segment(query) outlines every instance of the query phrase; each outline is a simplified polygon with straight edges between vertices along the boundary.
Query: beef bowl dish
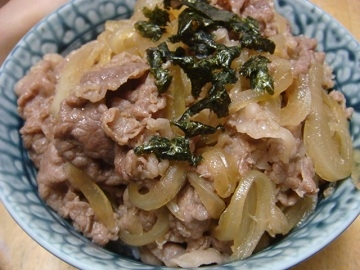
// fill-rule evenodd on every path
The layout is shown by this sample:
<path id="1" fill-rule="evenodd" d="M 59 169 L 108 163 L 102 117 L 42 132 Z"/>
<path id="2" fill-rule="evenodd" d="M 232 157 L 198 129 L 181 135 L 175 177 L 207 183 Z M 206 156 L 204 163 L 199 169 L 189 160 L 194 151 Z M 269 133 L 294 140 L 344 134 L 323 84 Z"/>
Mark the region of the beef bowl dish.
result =
<path id="1" fill-rule="evenodd" d="M 1 199 L 12 216 L 35 241 L 66 262 L 80 269 L 167 269 L 171 268 L 252 269 L 283 269 L 291 267 L 317 252 L 344 231 L 359 214 L 360 206 L 358 155 L 360 122 L 359 94 L 360 54 L 359 43 L 331 17 L 307 1 L 263 0 L 236 1 L 148 0 L 129 1 L 121 0 L 79 1 L 70 2 L 41 21 L 17 45 L 5 61 L 0 72 L 0 91 L 2 102 L 0 173 Z"/>

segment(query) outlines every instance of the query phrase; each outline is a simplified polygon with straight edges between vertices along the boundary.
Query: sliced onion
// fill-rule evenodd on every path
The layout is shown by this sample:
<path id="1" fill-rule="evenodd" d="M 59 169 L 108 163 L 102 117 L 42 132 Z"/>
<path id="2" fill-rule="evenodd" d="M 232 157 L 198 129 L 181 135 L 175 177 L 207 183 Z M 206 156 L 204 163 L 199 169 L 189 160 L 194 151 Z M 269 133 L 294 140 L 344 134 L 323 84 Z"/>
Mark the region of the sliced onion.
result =
<path id="1" fill-rule="evenodd" d="M 146 232 L 143 232 L 139 234 L 133 234 L 125 230 L 121 230 L 119 234 L 119 238 L 125 243 L 132 246 L 143 246 L 154 242 L 162 237 L 167 233 L 169 229 L 169 225 L 168 214 L 166 210 L 162 208 L 157 211 L 156 212 L 157 218 L 156 222 L 150 230 Z"/>
<path id="2" fill-rule="evenodd" d="M 251 255 L 266 230 L 270 233 L 281 233 L 285 234 L 290 230 L 285 215 L 276 207 L 275 200 L 275 185 L 265 174 L 254 170 L 248 173 L 240 182 L 231 198 L 231 201 L 221 216 L 217 227 L 212 232 L 214 237 L 223 241 L 235 241 L 232 247 L 233 253 L 230 259 L 242 259 Z"/>
<path id="3" fill-rule="evenodd" d="M 360 190 L 360 153 L 359 149 L 354 149 L 354 155 L 353 168 L 351 177 L 354 184 L 357 189 Z"/>
<path id="4" fill-rule="evenodd" d="M 113 211 L 110 202 L 104 193 L 96 183 L 87 175 L 84 172 L 68 162 L 63 165 L 63 170 L 67 173 L 70 184 L 81 191 L 89 203 L 99 221 L 105 225 L 109 229 L 115 229 L 115 223 L 113 215 Z"/>
<path id="5" fill-rule="evenodd" d="M 271 231 L 271 228 L 277 228 L 278 224 L 281 228 L 287 221 L 284 215 L 279 224 L 276 223 L 279 221 L 273 218 L 279 217 L 276 212 L 275 203 L 275 185 L 265 174 L 258 171 L 252 171 L 244 178 L 245 186 L 251 185 L 245 200 L 241 222 L 235 235 L 233 247 L 233 253 L 231 256 L 232 259 L 243 259 L 251 255 L 259 242 L 265 231 Z M 288 233 L 287 229 L 284 233 Z"/>
<path id="6" fill-rule="evenodd" d="M 282 34 L 277 34 L 268 38 L 273 41 L 275 44 L 275 50 L 274 55 L 284 58 L 288 57 L 288 50 L 285 36 Z"/>
<path id="7" fill-rule="evenodd" d="M 212 218 L 216 219 L 220 217 L 225 208 L 225 202 L 216 194 L 208 187 L 210 186 L 206 184 L 204 179 L 195 173 L 192 172 L 188 174 L 188 179 L 191 185 L 193 186 L 201 201 L 202 202 Z"/>
<path id="8" fill-rule="evenodd" d="M 274 237 L 278 234 L 286 235 L 293 227 L 293 224 L 290 223 L 287 217 L 281 209 L 275 204 L 275 200 L 270 204 L 271 209 L 270 214 L 270 219 L 268 224 L 266 230 L 272 237 Z M 275 199 L 275 196 L 271 198 Z"/>
<path id="9" fill-rule="evenodd" d="M 56 90 L 55 94 L 50 110 L 51 116 L 57 117 L 61 102 L 66 98 L 80 81 L 83 74 L 97 63 L 100 59 L 104 48 L 104 44 L 98 41 L 93 41 L 86 44 L 69 54 L 65 60 L 59 72 L 59 80 L 56 86 Z"/>
<path id="10" fill-rule="evenodd" d="M 286 208 L 285 210 L 284 208 L 284 213 L 291 227 L 293 227 L 297 225 L 298 224 L 311 213 L 313 212 L 316 206 L 318 197 L 319 196 L 315 195 L 313 196 L 307 196 L 300 200 L 294 205 Z"/>
<path id="11" fill-rule="evenodd" d="M 304 141 L 307 153 L 312 159 L 315 165 L 315 172 L 323 179 L 331 182 L 346 178 L 351 174 L 352 166 L 352 159 L 353 159 L 351 138 L 348 129 L 348 125 L 345 113 L 335 108 L 340 105 L 335 102 L 330 109 L 337 114 L 338 120 L 336 133 L 336 140 L 333 139 L 331 130 L 328 123 L 332 120 L 333 116 L 327 114 L 326 111 L 323 97 L 324 91 L 322 87 L 323 77 L 323 66 L 320 64 L 315 64 L 310 68 L 309 82 L 312 100 L 311 111 L 305 122 L 304 131 Z"/>
<path id="12" fill-rule="evenodd" d="M 246 91 L 239 92 L 231 96 L 232 100 L 229 107 L 229 111 L 230 113 L 234 113 L 245 107 L 250 103 L 257 102 L 268 99 L 271 97 L 270 95 L 265 93 L 251 90 L 244 90 Z"/>
<path id="13" fill-rule="evenodd" d="M 167 91 L 168 95 L 166 95 L 167 99 L 166 114 L 166 118 L 169 119 L 176 119 L 180 117 L 184 112 L 186 108 L 185 102 L 186 92 L 184 85 L 186 78 L 184 78 L 182 74 L 182 70 L 177 66 L 173 66 L 175 67 L 171 67 L 172 75 L 173 77 L 172 82 Z"/>
<path id="14" fill-rule="evenodd" d="M 220 265 L 224 262 L 224 258 L 219 251 L 213 248 L 207 248 L 209 249 L 199 250 L 193 250 L 191 251 L 171 259 L 171 263 L 180 267 L 184 268 L 191 267 L 189 268 L 199 267 L 205 265 L 214 264 Z"/>
<path id="15" fill-rule="evenodd" d="M 251 187 L 253 182 L 256 178 L 257 172 L 252 171 L 248 174 L 241 180 L 232 196 L 229 204 L 221 216 L 218 225 L 213 232 L 215 237 L 220 240 L 225 241 L 229 241 L 234 240 L 235 235 L 238 231 L 243 218 L 243 214 L 244 206 L 246 201 L 247 195 Z"/>
<path id="16" fill-rule="evenodd" d="M 137 55 L 143 57 L 145 56 L 146 49 L 150 47 L 156 45 L 152 41 L 143 37 L 135 30 L 134 25 L 134 20 L 120 20 L 112 23 L 106 30 L 103 34 L 111 50 L 115 54 L 119 54 L 126 51 L 132 54 Z"/>
<path id="17" fill-rule="evenodd" d="M 174 199 L 167 203 L 166 206 L 171 213 L 178 219 L 181 221 L 185 221 L 184 212 L 182 211 L 180 211 L 180 207 L 179 206 L 175 200 L 177 199 L 175 197 Z"/>
<path id="18" fill-rule="evenodd" d="M 286 107 L 282 108 L 280 112 L 280 125 L 285 126 L 296 126 L 300 124 L 306 118 L 310 111 L 311 105 L 311 93 L 308 84 L 307 76 L 300 76 L 299 81 L 298 81 L 292 85 L 294 86 L 287 90 L 287 95 L 288 101 Z"/>
<path id="19" fill-rule="evenodd" d="M 275 13 L 274 16 L 274 18 L 278 32 L 281 33 L 286 33 L 288 31 L 289 23 L 287 19 L 278 13 Z"/>
<path id="20" fill-rule="evenodd" d="M 290 61 L 288 60 L 276 57 L 272 56 L 274 57 L 269 57 L 271 61 L 271 64 L 274 68 L 274 73 L 272 74 L 274 81 L 274 95 L 275 97 L 279 95 L 290 87 L 294 80 L 292 72 L 292 67 Z"/>
<path id="21" fill-rule="evenodd" d="M 240 175 L 237 169 L 238 168 L 237 163 L 234 157 L 222 149 L 218 147 L 209 147 L 209 149 L 202 154 L 203 158 L 202 164 L 208 168 L 209 172 L 214 183 L 214 187 L 217 193 L 220 197 L 225 198 L 229 197 L 234 191 L 236 187 L 237 182 L 239 181 Z"/>
<path id="22" fill-rule="evenodd" d="M 231 89 L 231 103 L 229 107 L 229 112 L 234 113 L 245 107 L 249 104 L 255 102 L 265 101 L 278 96 L 290 87 L 294 79 L 291 70 L 291 65 L 290 61 L 276 57 L 271 57 L 272 64 L 274 71 L 272 75 L 274 80 L 274 95 L 270 95 L 264 92 L 255 91 L 251 90 L 247 90 L 241 91 L 240 86 L 234 86 L 240 89 Z"/>
<path id="23" fill-rule="evenodd" d="M 177 164 L 173 165 L 170 165 L 164 176 L 145 194 L 140 194 L 139 189 L 141 188 L 138 184 L 133 182 L 128 185 L 129 197 L 130 201 L 136 206 L 141 209 L 149 211 L 152 210 L 157 209 L 163 206 L 173 199 L 180 190 L 184 184 L 186 179 L 186 167 L 181 164 Z"/>

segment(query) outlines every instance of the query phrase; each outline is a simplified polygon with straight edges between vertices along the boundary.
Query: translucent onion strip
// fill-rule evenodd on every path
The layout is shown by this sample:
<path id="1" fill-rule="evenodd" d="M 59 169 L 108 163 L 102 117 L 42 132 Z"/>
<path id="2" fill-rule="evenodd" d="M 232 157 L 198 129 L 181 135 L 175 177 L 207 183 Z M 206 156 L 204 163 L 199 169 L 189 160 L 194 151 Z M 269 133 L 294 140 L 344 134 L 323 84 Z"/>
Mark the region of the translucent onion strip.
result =
<path id="1" fill-rule="evenodd" d="M 293 226 L 289 223 L 289 221 L 287 217 L 281 209 L 276 205 L 275 201 L 275 197 L 271 197 L 272 201 L 271 205 L 270 203 L 271 208 L 270 215 L 270 220 L 267 227 L 266 231 L 273 237 L 274 237 L 279 234 L 285 235 L 286 234 L 291 230 Z"/>
<path id="2" fill-rule="evenodd" d="M 218 239 L 224 241 L 230 241 L 234 239 L 236 233 L 239 229 L 241 223 L 243 219 L 243 211 L 247 195 L 250 189 L 258 174 L 258 171 L 252 171 L 244 177 L 240 182 L 231 198 L 231 200 L 229 204 L 221 216 L 219 220 L 219 224 L 214 231 L 214 236 Z"/>
<path id="3" fill-rule="evenodd" d="M 285 216 L 275 204 L 275 187 L 273 182 L 264 174 L 258 171 L 251 171 L 242 179 L 235 191 L 228 206 L 220 217 L 218 226 L 214 229 L 213 234 L 217 239 L 225 241 L 234 240 L 232 259 L 240 259 L 245 258 L 251 255 L 265 231 L 269 231 L 271 234 L 276 233 L 286 234 L 290 229 Z"/>
<path id="4" fill-rule="evenodd" d="M 319 196 L 315 195 L 313 196 L 307 196 L 300 200 L 294 205 L 286 208 L 285 210 L 284 208 L 284 213 L 287 218 L 289 224 L 292 228 L 298 224 L 311 213 L 313 212 L 316 206 L 318 197 Z"/>
<path id="5" fill-rule="evenodd" d="M 208 249 L 191 250 L 191 251 L 171 259 L 171 263 L 182 268 L 189 268 L 194 269 L 194 267 L 200 267 L 205 265 L 214 264 L 220 265 L 220 264 L 224 263 L 224 258 L 219 251 L 213 248 L 206 248 Z"/>
<path id="6" fill-rule="evenodd" d="M 360 190 L 360 150 L 358 149 L 354 149 L 354 155 L 353 168 L 351 178 L 352 176 L 352 180 L 356 188 Z"/>
<path id="7" fill-rule="evenodd" d="M 148 231 L 137 234 L 133 234 L 125 230 L 121 230 L 119 234 L 119 238 L 125 243 L 132 246 L 143 246 L 154 242 L 162 237 L 168 232 L 169 228 L 168 214 L 166 210 L 166 209 L 163 208 L 156 211 L 157 219 L 155 223 L 152 228 Z"/>
<path id="8" fill-rule="evenodd" d="M 274 80 L 274 94 L 273 96 L 275 97 L 279 95 L 290 87 L 294 80 L 292 72 L 292 66 L 289 60 L 284 59 L 272 56 L 268 57 L 271 61 L 271 66 L 274 71 L 272 75 Z"/>
<path id="9" fill-rule="evenodd" d="M 264 92 L 255 91 L 251 90 L 247 90 L 241 91 L 240 86 L 236 85 L 234 87 L 231 91 L 231 103 L 229 107 L 229 112 L 234 113 L 245 107 L 249 104 L 255 102 L 265 101 L 278 96 L 290 87 L 294 80 L 291 69 L 291 65 L 290 61 L 282 59 L 277 57 L 271 56 L 270 58 L 271 62 L 271 66 L 273 71 L 271 75 L 273 76 L 274 82 L 274 95 L 270 95 Z"/>
<path id="10" fill-rule="evenodd" d="M 170 165 L 164 176 L 146 193 L 142 194 L 139 192 L 140 186 L 136 183 L 133 182 L 128 185 L 129 198 L 132 203 L 139 208 L 148 211 L 152 210 L 157 209 L 163 206 L 173 199 L 180 190 L 184 184 L 186 179 L 186 167 L 181 164 L 176 164 L 174 165 Z"/>
<path id="11" fill-rule="evenodd" d="M 214 187 L 218 195 L 223 198 L 227 198 L 234 192 L 235 188 L 240 176 L 238 170 L 237 162 L 233 156 L 222 149 L 218 147 L 211 147 L 206 151 L 202 154 L 203 158 L 202 164 L 207 167 L 212 179 L 214 183 Z"/>
<path id="12" fill-rule="evenodd" d="M 294 126 L 298 125 L 303 121 L 304 121 L 310 111 L 311 103 L 311 93 L 308 84 L 307 76 L 301 75 L 300 76 L 299 80 L 294 83 L 292 87 L 287 90 L 287 105 L 281 109 L 280 114 L 280 126 Z"/>
<path id="13" fill-rule="evenodd" d="M 278 13 L 275 13 L 274 16 L 276 24 L 277 29 L 279 33 L 284 33 L 288 30 L 289 26 L 289 23 L 287 19 Z"/>
<path id="14" fill-rule="evenodd" d="M 277 34 L 268 38 L 273 41 L 275 44 L 275 50 L 274 55 L 284 58 L 288 58 L 288 52 L 287 54 L 288 49 L 287 47 L 286 40 L 285 36 L 282 34 Z"/>
<path id="15" fill-rule="evenodd" d="M 252 254 L 260 240 L 265 231 L 266 225 L 266 220 L 265 218 L 266 212 L 262 212 L 265 210 L 269 211 L 270 209 L 265 205 L 257 204 L 255 201 L 258 194 L 256 189 L 252 187 L 249 191 L 249 197 L 248 202 L 245 202 L 245 206 L 243 210 L 243 219 L 239 226 L 238 230 L 234 239 L 234 243 L 232 247 L 233 253 L 231 256 L 231 260 L 243 259 L 250 256 Z"/>
<path id="16" fill-rule="evenodd" d="M 56 117 L 59 110 L 61 102 L 66 98 L 80 81 L 83 74 L 97 63 L 100 59 L 105 45 L 98 41 L 93 41 L 86 44 L 77 50 L 74 51 L 68 55 L 64 62 L 59 73 L 59 80 L 56 86 L 56 90 L 53 102 L 50 109 L 51 115 Z"/>
<path id="17" fill-rule="evenodd" d="M 182 73 L 181 69 L 177 66 L 171 67 L 171 68 L 173 79 L 173 80 L 167 92 L 168 94 L 165 96 L 167 97 L 166 116 L 167 119 L 178 119 L 184 112 L 186 108 L 185 99 L 186 91 L 183 89 L 185 89 L 182 77 Z"/>
<path id="18" fill-rule="evenodd" d="M 156 45 L 150 40 L 142 37 L 135 29 L 133 20 L 120 20 L 118 21 L 111 21 L 106 23 L 106 31 L 102 33 L 108 44 L 114 54 L 119 54 L 122 52 L 126 51 L 139 56 L 144 57 L 146 49 L 150 47 Z"/>
<path id="19" fill-rule="evenodd" d="M 348 177 L 351 173 L 353 156 L 351 138 L 348 131 L 348 125 L 346 116 L 344 112 L 340 115 L 336 115 L 339 119 L 337 125 L 339 128 L 336 132 L 335 141 L 328 123 L 332 120 L 333 116 L 327 115 L 323 99 L 323 90 L 322 86 L 323 78 L 323 66 L 320 64 L 315 64 L 310 68 L 309 82 L 312 98 L 311 111 L 305 122 L 304 131 L 304 140 L 307 153 L 312 159 L 315 165 L 315 171 L 323 179 L 331 182 Z M 336 103 L 330 109 L 340 114 L 340 110 L 337 109 L 336 106 L 341 106 Z"/>
<path id="20" fill-rule="evenodd" d="M 274 26 L 277 30 L 279 34 L 276 34 L 268 38 L 271 40 L 275 43 L 275 50 L 274 55 L 283 58 L 289 58 L 288 51 L 288 45 L 286 41 L 287 40 L 286 36 L 285 36 L 288 30 L 289 26 L 289 24 L 286 18 L 275 12 L 274 17 L 275 24 Z"/>
<path id="21" fill-rule="evenodd" d="M 184 211 L 180 211 L 180 208 L 176 201 L 176 198 L 174 198 L 174 199 L 167 203 L 166 206 L 171 213 L 178 219 L 181 221 L 185 221 Z"/>
<path id="22" fill-rule="evenodd" d="M 229 107 L 229 111 L 231 114 L 236 112 L 245 107 L 249 104 L 254 102 L 258 102 L 263 100 L 270 99 L 271 95 L 261 92 L 250 90 L 244 90 L 246 91 L 238 92 L 231 96 L 232 102 L 231 102 Z"/>
<path id="23" fill-rule="evenodd" d="M 68 162 L 63 165 L 63 170 L 67 173 L 70 184 L 81 191 L 82 193 L 88 201 L 96 216 L 99 220 L 102 223 L 109 229 L 115 228 L 115 223 L 113 215 L 113 211 L 110 202 L 104 193 L 96 183 L 87 175 L 84 172 Z"/>
<path id="24" fill-rule="evenodd" d="M 220 217 L 225 208 L 225 202 L 216 194 L 213 191 L 203 178 L 198 175 L 198 174 L 192 172 L 188 174 L 188 179 L 190 183 L 195 189 L 201 201 L 202 202 L 212 218 L 216 219 Z"/>

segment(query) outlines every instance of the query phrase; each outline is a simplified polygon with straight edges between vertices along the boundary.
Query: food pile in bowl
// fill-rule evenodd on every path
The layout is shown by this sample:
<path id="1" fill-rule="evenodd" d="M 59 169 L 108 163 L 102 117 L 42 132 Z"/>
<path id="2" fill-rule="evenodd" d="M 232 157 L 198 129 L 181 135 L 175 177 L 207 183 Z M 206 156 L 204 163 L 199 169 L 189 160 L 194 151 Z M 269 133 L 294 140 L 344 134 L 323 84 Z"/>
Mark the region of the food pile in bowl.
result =
<path id="1" fill-rule="evenodd" d="M 347 107 L 344 94 L 335 88 L 332 70 L 325 61 L 325 54 L 316 50 L 316 40 L 302 36 L 293 36 L 288 21 L 276 11 L 272 0 L 256 1 L 145 1 L 136 1 L 133 15 L 129 19 L 109 20 L 98 37 L 65 55 L 50 53 L 43 56 L 15 86 L 19 114 L 25 121 L 20 130 L 24 145 L 37 171 L 36 177 L 39 195 L 58 215 L 70 221 L 75 229 L 100 246 L 127 244 L 144 264 L 174 267 L 195 267 L 214 264 L 222 265 L 245 259 L 277 242 L 314 212 L 320 198 L 330 196 L 337 182 L 350 176 L 353 168 L 353 147 L 348 125 L 354 110 Z"/>

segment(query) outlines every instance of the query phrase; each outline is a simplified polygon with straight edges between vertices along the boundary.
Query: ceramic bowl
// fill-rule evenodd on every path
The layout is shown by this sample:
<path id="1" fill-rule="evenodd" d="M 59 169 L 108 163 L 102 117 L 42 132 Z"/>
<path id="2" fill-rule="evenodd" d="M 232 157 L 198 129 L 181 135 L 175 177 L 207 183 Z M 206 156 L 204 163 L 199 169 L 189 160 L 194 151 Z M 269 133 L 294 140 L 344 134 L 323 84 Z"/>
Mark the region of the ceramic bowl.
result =
<path id="1" fill-rule="evenodd" d="M 6 59 L 0 71 L 0 197 L 6 208 L 18 224 L 37 242 L 51 253 L 73 266 L 82 269 L 162 269 L 143 264 L 129 257 L 128 250 L 124 249 L 118 254 L 95 245 L 75 231 L 69 223 L 54 212 L 41 200 L 38 194 L 36 180 L 36 172 L 23 146 L 19 132 L 22 122 L 17 112 L 16 97 L 13 91 L 14 84 L 46 53 L 57 52 L 64 54 L 86 42 L 95 38 L 102 29 L 105 20 L 126 18 L 130 16 L 135 0 L 76 0 L 69 3 L 48 16 L 33 28 L 17 45 Z M 346 229 L 360 213 L 360 193 L 354 187 L 349 178 L 339 184 L 331 196 L 320 201 L 314 213 L 282 240 L 245 260 L 208 268 L 217 269 L 285 269 L 297 264 L 315 253 L 328 244 Z M 349 103 L 355 110 L 351 125 L 351 132 L 355 149 L 360 147 L 360 45 L 342 26 L 326 13 L 305 0 L 276 0 L 276 7 L 292 24 L 294 34 L 304 34 L 310 37 L 315 37 L 319 42 L 319 49 L 327 52 L 327 62 L 333 67 L 336 78 L 336 88 L 345 93 Z"/>

